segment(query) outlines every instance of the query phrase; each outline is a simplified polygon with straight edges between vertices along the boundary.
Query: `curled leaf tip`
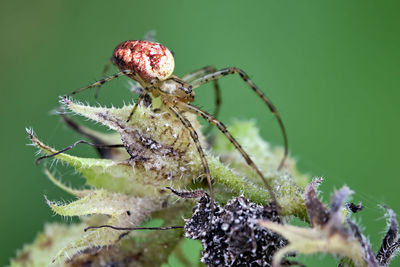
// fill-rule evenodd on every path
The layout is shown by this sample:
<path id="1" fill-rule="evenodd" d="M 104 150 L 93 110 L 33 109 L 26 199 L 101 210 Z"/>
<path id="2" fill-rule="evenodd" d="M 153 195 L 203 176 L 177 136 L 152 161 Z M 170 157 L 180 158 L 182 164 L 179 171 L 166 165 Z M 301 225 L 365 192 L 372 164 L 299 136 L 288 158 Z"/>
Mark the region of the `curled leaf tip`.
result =
<path id="1" fill-rule="evenodd" d="M 357 225 L 348 218 L 343 220 L 341 211 L 344 205 L 344 201 L 352 192 L 349 188 L 345 186 L 333 194 L 329 210 L 318 198 L 316 192 L 316 187 L 321 181 L 315 180 L 306 187 L 305 194 L 305 201 L 309 217 L 313 228 L 303 228 L 286 224 L 282 225 L 269 221 L 258 221 L 259 224 L 281 235 L 289 241 L 289 244 L 281 249 L 274 255 L 273 266 L 278 266 L 288 253 L 293 252 L 306 254 L 323 253 L 337 254 L 350 260 L 354 265 L 359 266 L 378 267 L 378 261 L 372 251 L 371 246 L 367 240 L 362 234 Z M 393 238 L 386 240 L 389 245 L 393 247 Z M 384 252 L 377 254 L 386 259 L 389 256 L 383 256 Z M 384 249 L 381 251 L 388 251 L 391 249 Z M 398 228 L 397 225 L 392 229 Z M 397 231 L 395 236 L 397 237 Z"/>
<path id="2" fill-rule="evenodd" d="M 60 104 L 64 104 L 67 105 L 71 103 L 73 101 L 69 98 L 71 97 L 65 96 L 59 96 L 60 101 L 59 99 Z"/>

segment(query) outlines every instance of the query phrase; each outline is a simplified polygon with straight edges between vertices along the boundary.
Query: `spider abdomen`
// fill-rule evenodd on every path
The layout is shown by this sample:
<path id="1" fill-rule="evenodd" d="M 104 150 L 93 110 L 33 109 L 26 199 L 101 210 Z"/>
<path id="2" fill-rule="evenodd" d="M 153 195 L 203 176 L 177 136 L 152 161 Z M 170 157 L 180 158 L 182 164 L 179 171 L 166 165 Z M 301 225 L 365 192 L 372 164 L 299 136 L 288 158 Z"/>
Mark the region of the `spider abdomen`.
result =
<path id="1" fill-rule="evenodd" d="M 155 79 L 162 81 L 168 78 L 172 75 L 174 68 L 174 59 L 172 53 L 164 46 L 158 43 L 146 41 L 134 40 L 130 40 L 121 43 L 115 48 L 112 59 L 113 62 L 121 71 L 126 70 L 132 70 L 145 82 L 149 82 Z"/>

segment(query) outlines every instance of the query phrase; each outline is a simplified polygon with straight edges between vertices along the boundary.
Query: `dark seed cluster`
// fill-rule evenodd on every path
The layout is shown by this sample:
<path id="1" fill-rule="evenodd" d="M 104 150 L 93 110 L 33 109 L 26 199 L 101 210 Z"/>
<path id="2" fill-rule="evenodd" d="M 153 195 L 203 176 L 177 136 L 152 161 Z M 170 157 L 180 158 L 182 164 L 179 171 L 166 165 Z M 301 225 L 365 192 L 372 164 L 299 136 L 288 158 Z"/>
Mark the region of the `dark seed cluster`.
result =
<path id="1" fill-rule="evenodd" d="M 214 204 L 214 216 L 211 216 L 212 209 L 209 196 L 205 195 L 200 200 L 191 218 L 186 221 L 185 226 L 186 237 L 201 240 L 204 248 L 201 261 L 209 266 L 271 266 L 273 254 L 279 249 L 286 245 L 287 241 L 280 236 L 256 224 L 256 220 L 270 220 L 276 222 L 280 222 L 275 205 L 271 204 L 265 207 L 260 206 L 250 202 L 242 196 L 236 198 L 232 200 L 223 207 Z"/>

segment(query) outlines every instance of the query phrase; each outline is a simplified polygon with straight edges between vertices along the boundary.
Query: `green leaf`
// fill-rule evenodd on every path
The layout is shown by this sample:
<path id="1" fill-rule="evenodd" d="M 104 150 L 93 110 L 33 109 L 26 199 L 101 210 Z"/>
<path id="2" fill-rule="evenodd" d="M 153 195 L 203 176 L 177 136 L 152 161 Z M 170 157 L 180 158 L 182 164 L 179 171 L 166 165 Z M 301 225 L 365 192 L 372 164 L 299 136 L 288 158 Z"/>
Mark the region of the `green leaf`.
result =
<path id="1" fill-rule="evenodd" d="M 123 161 L 119 161 L 107 159 L 83 158 L 69 155 L 65 153 L 61 153 L 53 157 L 72 166 L 85 177 L 87 184 L 96 188 L 102 188 L 114 192 L 119 192 L 137 196 L 159 195 L 158 190 L 155 190 L 155 186 L 160 187 L 174 186 L 178 188 L 184 184 L 184 180 L 179 180 L 174 183 L 165 179 L 161 181 L 153 179 L 151 175 L 151 171 L 147 172 L 144 168 L 135 168 L 130 164 L 128 160 Z M 49 155 L 56 153 L 57 150 L 44 144 L 30 131 L 29 134 L 31 141 L 44 152 Z"/>
<path id="2" fill-rule="evenodd" d="M 18 252 L 16 258 L 11 260 L 10 267 L 26 267 L 24 266 L 36 267 L 49 266 L 54 257 L 62 248 L 67 246 L 68 244 L 81 237 L 83 231 L 84 225 L 80 224 L 65 225 L 56 223 L 46 224 L 42 233 L 38 233 L 33 244 L 25 245 L 22 250 Z"/>
<path id="3" fill-rule="evenodd" d="M 86 178 L 88 185 L 95 187 L 137 196 L 159 195 L 159 190 L 168 186 L 178 189 L 182 189 L 200 177 L 204 177 L 201 162 L 196 148 L 188 132 L 179 120 L 167 110 L 156 112 L 140 105 L 129 122 L 125 120 L 132 110 L 132 105 L 119 108 L 92 107 L 73 102 L 68 99 L 63 99 L 66 108 L 80 115 L 100 123 L 120 133 L 122 142 L 132 158 L 123 161 L 100 159 L 88 159 L 71 156 L 64 153 L 59 154 L 54 157 L 71 165 Z M 302 218 L 306 216 L 301 190 L 296 184 L 292 177 L 285 172 L 277 172 L 275 163 L 280 161 L 281 154 L 270 151 L 269 145 L 258 136 L 258 131 L 251 122 L 243 126 L 238 124 L 236 132 L 242 133 L 246 138 L 240 138 L 244 143 L 249 153 L 266 174 L 267 178 L 273 185 L 276 191 L 277 199 L 281 203 L 283 215 L 296 215 Z M 268 202 L 269 197 L 267 192 L 260 180 L 241 158 L 236 151 L 229 151 L 221 156 L 228 155 L 228 161 L 241 175 L 235 174 L 206 150 L 206 155 L 212 176 L 216 183 L 224 186 L 236 195 L 243 194 L 253 202 L 264 204 Z M 31 140 L 43 151 L 49 155 L 57 151 L 40 142 L 34 135 L 30 133 Z M 191 114 L 184 114 L 200 133 L 200 127 L 195 117 Z M 204 144 L 204 137 L 199 134 L 200 141 Z M 257 145 L 249 145 L 253 141 Z"/>
<path id="4" fill-rule="evenodd" d="M 78 216 L 100 214 L 109 216 L 109 220 L 105 224 L 120 227 L 137 227 L 154 211 L 161 208 L 159 204 L 160 200 L 156 198 L 139 198 L 117 193 L 113 193 L 102 190 L 96 190 L 86 196 L 68 204 L 58 204 L 54 202 L 48 201 L 48 204 L 55 213 L 64 216 Z M 55 260 L 58 260 L 64 256 L 74 254 L 84 249 L 96 246 L 101 247 L 116 244 L 120 238 L 121 232 L 108 228 L 89 229 L 85 234 L 82 228 L 82 235 L 59 251 L 55 257 Z"/>

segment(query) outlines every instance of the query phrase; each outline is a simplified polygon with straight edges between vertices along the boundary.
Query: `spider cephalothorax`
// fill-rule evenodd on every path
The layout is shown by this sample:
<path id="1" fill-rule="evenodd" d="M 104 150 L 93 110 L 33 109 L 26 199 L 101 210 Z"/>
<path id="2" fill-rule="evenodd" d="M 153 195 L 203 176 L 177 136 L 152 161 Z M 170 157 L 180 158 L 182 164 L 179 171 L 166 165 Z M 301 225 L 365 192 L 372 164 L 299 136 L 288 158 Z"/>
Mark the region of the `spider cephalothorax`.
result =
<path id="1" fill-rule="evenodd" d="M 124 41 L 116 47 L 110 61 L 121 71 L 107 78 L 103 78 L 97 82 L 73 92 L 69 95 L 72 95 L 87 89 L 100 86 L 105 83 L 114 79 L 125 75 L 137 81 L 142 86 L 138 100 L 135 104 L 127 120 L 130 120 L 136 109 L 143 99 L 161 96 L 162 104 L 179 119 L 189 132 L 198 151 L 209 186 L 211 201 L 213 198 L 210 170 L 196 131 L 193 127 L 189 120 L 185 117 L 184 113 L 189 112 L 200 116 L 210 123 L 216 126 L 230 141 L 241 154 L 249 166 L 258 174 L 265 184 L 268 190 L 273 202 L 276 202 L 274 191 L 265 178 L 263 174 L 250 157 L 236 140 L 229 132 L 223 123 L 216 118 L 219 110 L 220 102 L 220 91 L 217 80 L 224 76 L 234 74 L 238 74 L 245 83 L 260 97 L 277 119 L 283 135 L 285 148 L 284 152 L 284 156 L 280 165 L 279 169 L 283 167 L 288 153 L 288 146 L 286 132 L 281 119 L 276 109 L 270 100 L 266 96 L 254 83 L 244 71 L 235 67 L 231 67 L 218 70 L 210 66 L 203 68 L 188 74 L 180 78 L 173 75 L 174 65 L 174 59 L 172 53 L 164 46 L 154 42 L 136 40 Z M 199 108 L 191 104 L 194 100 L 194 89 L 211 81 L 213 82 L 216 95 L 216 105 L 214 116 Z M 107 71 L 108 67 L 106 67 L 103 72 Z"/>

